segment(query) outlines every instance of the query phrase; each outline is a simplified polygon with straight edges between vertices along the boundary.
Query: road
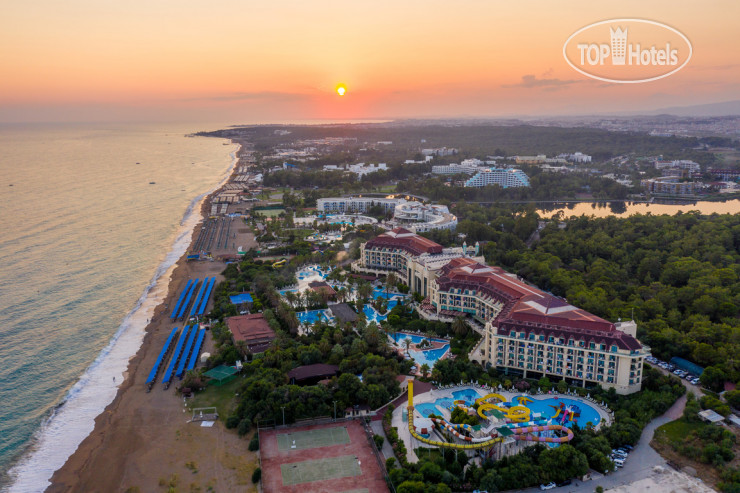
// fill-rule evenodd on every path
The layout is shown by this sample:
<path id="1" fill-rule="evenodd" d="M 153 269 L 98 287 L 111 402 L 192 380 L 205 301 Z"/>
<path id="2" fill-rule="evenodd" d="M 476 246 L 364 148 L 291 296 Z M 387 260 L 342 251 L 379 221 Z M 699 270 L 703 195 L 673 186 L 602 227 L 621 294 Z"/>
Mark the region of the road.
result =
<path id="1" fill-rule="evenodd" d="M 683 395 L 661 416 L 653 420 L 644 428 L 639 441 L 629 455 L 623 467 L 605 476 L 596 477 L 592 480 L 584 482 L 574 480 L 572 484 L 566 487 L 562 487 L 551 490 L 555 493 L 564 493 L 577 492 L 582 493 L 593 492 L 597 486 L 601 486 L 606 490 L 631 483 L 651 476 L 656 466 L 668 467 L 666 462 L 650 445 L 655 430 L 659 427 L 682 416 L 686 403 L 686 395 Z M 702 395 L 700 388 L 681 379 L 684 386 L 698 397 Z M 536 492 L 541 490 L 537 487 L 521 491 L 530 492 Z M 665 374 L 670 374 L 665 370 L 655 367 Z"/>

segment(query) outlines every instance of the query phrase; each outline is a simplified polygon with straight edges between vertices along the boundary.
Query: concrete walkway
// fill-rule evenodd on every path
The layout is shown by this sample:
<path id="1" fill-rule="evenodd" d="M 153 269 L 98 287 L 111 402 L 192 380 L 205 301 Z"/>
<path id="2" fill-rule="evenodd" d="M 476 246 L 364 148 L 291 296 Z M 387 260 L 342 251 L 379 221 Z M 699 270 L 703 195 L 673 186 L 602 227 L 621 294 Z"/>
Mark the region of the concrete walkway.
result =
<path id="1" fill-rule="evenodd" d="M 686 395 L 683 395 L 662 415 L 654 419 L 644 428 L 639 441 L 629 455 L 623 467 L 605 476 L 601 476 L 590 481 L 584 482 L 574 480 L 570 486 L 555 489 L 556 493 L 576 492 L 593 492 L 597 486 L 602 486 L 605 490 L 627 485 L 654 475 L 656 466 L 668 467 L 666 460 L 650 446 L 655 430 L 659 427 L 682 416 L 687 400 Z M 701 390 L 682 379 L 683 383 L 687 390 L 701 396 Z M 540 491 L 538 487 L 521 491 L 533 492 Z"/>

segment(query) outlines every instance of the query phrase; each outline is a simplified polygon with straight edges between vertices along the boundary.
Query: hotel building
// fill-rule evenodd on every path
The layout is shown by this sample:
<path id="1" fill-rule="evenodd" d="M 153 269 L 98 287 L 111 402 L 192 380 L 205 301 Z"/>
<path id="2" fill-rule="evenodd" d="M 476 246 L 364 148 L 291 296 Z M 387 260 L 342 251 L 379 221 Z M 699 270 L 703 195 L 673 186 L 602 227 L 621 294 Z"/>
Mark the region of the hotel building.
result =
<path id="1" fill-rule="evenodd" d="M 516 169 L 488 168 L 482 168 L 473 176 L 466 181 L 465 187 L 482 187 L 490 185 L 498 185 L 503 188 L 520 187 L 529 187 L 530 185 L 528 176 L 523 171 Z"/>
<path id="2" fill-rule="evenodd" d="M 643 360 L 650 350 L 636 339 L 636 326 L 634 322 L 612 323 L 571 305 L 562 299 L 542 291 L 498 267 L 486 266 L 483 257 L 468 256 L 477 253 L 478 248 L 444 248 L 432 241 L 400 228 L 371 239 L 361 247 L 361 257 L 353 266 L 354 270 L 383 274 L 393 270 L 408 283 L 412 291 L 421 293 L 425 298 L 418 310 L 422 318 L 449 321 L 461 315 L 483 336 L 469 357 L 487 367 L 494 366 L 500 373 L 531 378 L 546 376 L 552 380 L 564 379 L 573 385 L 590 386 L 598 384 L 606 388 L 614 388 L 619 394 L 628 394 L 641 390 Z"/>

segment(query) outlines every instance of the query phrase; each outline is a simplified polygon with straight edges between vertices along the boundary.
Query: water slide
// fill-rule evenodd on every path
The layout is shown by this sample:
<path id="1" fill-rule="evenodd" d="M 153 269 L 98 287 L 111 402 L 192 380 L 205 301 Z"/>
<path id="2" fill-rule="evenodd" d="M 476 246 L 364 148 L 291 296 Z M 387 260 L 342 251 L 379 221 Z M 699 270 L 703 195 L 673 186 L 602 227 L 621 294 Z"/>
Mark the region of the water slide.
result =
<path id="1" fill-rule="evenodd" d="M 502 402 L 507 402 L 506 398 L 499 394 L 492 393 L 475 400 L 479 407 L 477 411 L 479 416 L 487 420 L 489 416 L 485 414 L 485 411 L 492 410 L 496 410 L 500 412 L 508 419 L 512 422 L 517 423 L 526 422 L 530 421 L 531 412 L 529 408 L 522 406 L 502 407 L 496 404 L 486 402 L 490 399 L 497 399 Z"/>
<path id="2" fill-rule="evenodd" d="M 432 419 L 435 422 L 440 422 L 441 425 L 446 427 L 449 431 L 467 442 L 462 444 L 451 443 L 447 442 L 434 440 L 421 436 L 416 430 L 414 426 L 413 384 L 413 381 L 408 381 L 408 421 L 409 431 L 412 436 L 419 441 L 436 447 L 463 450 L 491 448 L 495 444 L 503 441 L 503 437 L 484 437 L 474 439 L 470 437 L 465 437 L 459 434 L 450 424 L 443 420 Z M 474 442 L 472 440 L 480 440 Z"/>
<path id="3" fill-rule="evenodd" d="M 572 430 L 562 425 L 547 425 L 543 426 L 533 426 L 521 427 L 512 429 L 517 440 L 556 443 L 563 443 L 568 442 L 574 438 L 574 434 Z M 566 436 L 558 437 L 541 437 L 528 434 L 546 431 L 552 431 L 550 430 L 566 432 Z"/>
<path id="4" fill-rule="evenodd" d="M 471 408 L 466 405 L 464 400 L 455 400 L 450 408 L 451 411 L 458 407 L 460 408 L 467 413 L 470 414 L 470 413 L 475 414 L 475 409 Z"/>

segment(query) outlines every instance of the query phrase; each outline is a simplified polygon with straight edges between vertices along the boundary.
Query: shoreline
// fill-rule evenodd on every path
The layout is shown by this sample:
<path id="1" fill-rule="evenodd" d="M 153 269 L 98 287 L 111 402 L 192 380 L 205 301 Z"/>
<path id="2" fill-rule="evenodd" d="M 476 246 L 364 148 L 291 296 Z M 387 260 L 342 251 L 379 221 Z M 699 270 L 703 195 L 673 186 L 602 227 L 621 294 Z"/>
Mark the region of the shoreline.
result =
<path id="1" fill-rule="evenodd" d="M 147 372 L 145 361 L 159 350 L 162 327 L 169 321 L 167 307 L 189 276 L 191 270 L 185 260 L 200 226 L 204 223 L 213 196 L 227 183 L 231 180 L 239 166 L 241 145 L 233 140 L 223 139 L 237 147 L 229 152 L 230 164 L 224 172 L 219 174 L 219 181 L 212 189 L 195 197 L 187 207 L 178 223 L 182 229 L 178 231 L 164 258 L 158 265 L 153 276 L 133 308 L 126 316 L 106 347 L 86 369 L 70 391 L 78 387 L 88 374 L 108 358 L 121 338 L 125 336 L 141 339 L 134 352 L 124 355 L 126 361 L 121 369 L 119 357 L 115 375 L 122 374 L 112 399 L 101 406 L 101 410 L 90 424 L 90 432 L 79 441 L 76 448 L 65 459 L 63 464 L 45 478 L 45 486 L 40 486 L 40 476 L 28 477 L 26 481 L 36 483 L 33 490 L 18 481 L 19 477 L 23 477 L 24 465 L 29 471 L 33 462 L 37 463 L 44 460 L 44 432 L 62 417 L 66 407 L 74 404 L 69 391 L 36 433 L 29 447 L 10 469 L 11 479 L 8 491 L 38 491 L 44 488 L 48 491 L 78 491 L 81 483 L 77 481 L 89 476 L 90 480 L 84 491 L 112 491 L 118 489 L 120 485 L 99 483 L 100 476 L 109 476 L 110 468 L 101 470 L 96 461 L 97 456 L 105 456 L 99 448 L 106 445 L 104 438 L 116 424 L 127 417 L 125 412 L 119 412 L 132 392 L 139 394 L 136 378 Z M 179 399 L 173 395 L 161 396 L 179 408 Z M 134 316 L 143 324 L 143 328 L 134 327 Z M 171 255 L 178 255 L 173 261 Z M 106 372 L 105 378 L 111 378 Z"/>

